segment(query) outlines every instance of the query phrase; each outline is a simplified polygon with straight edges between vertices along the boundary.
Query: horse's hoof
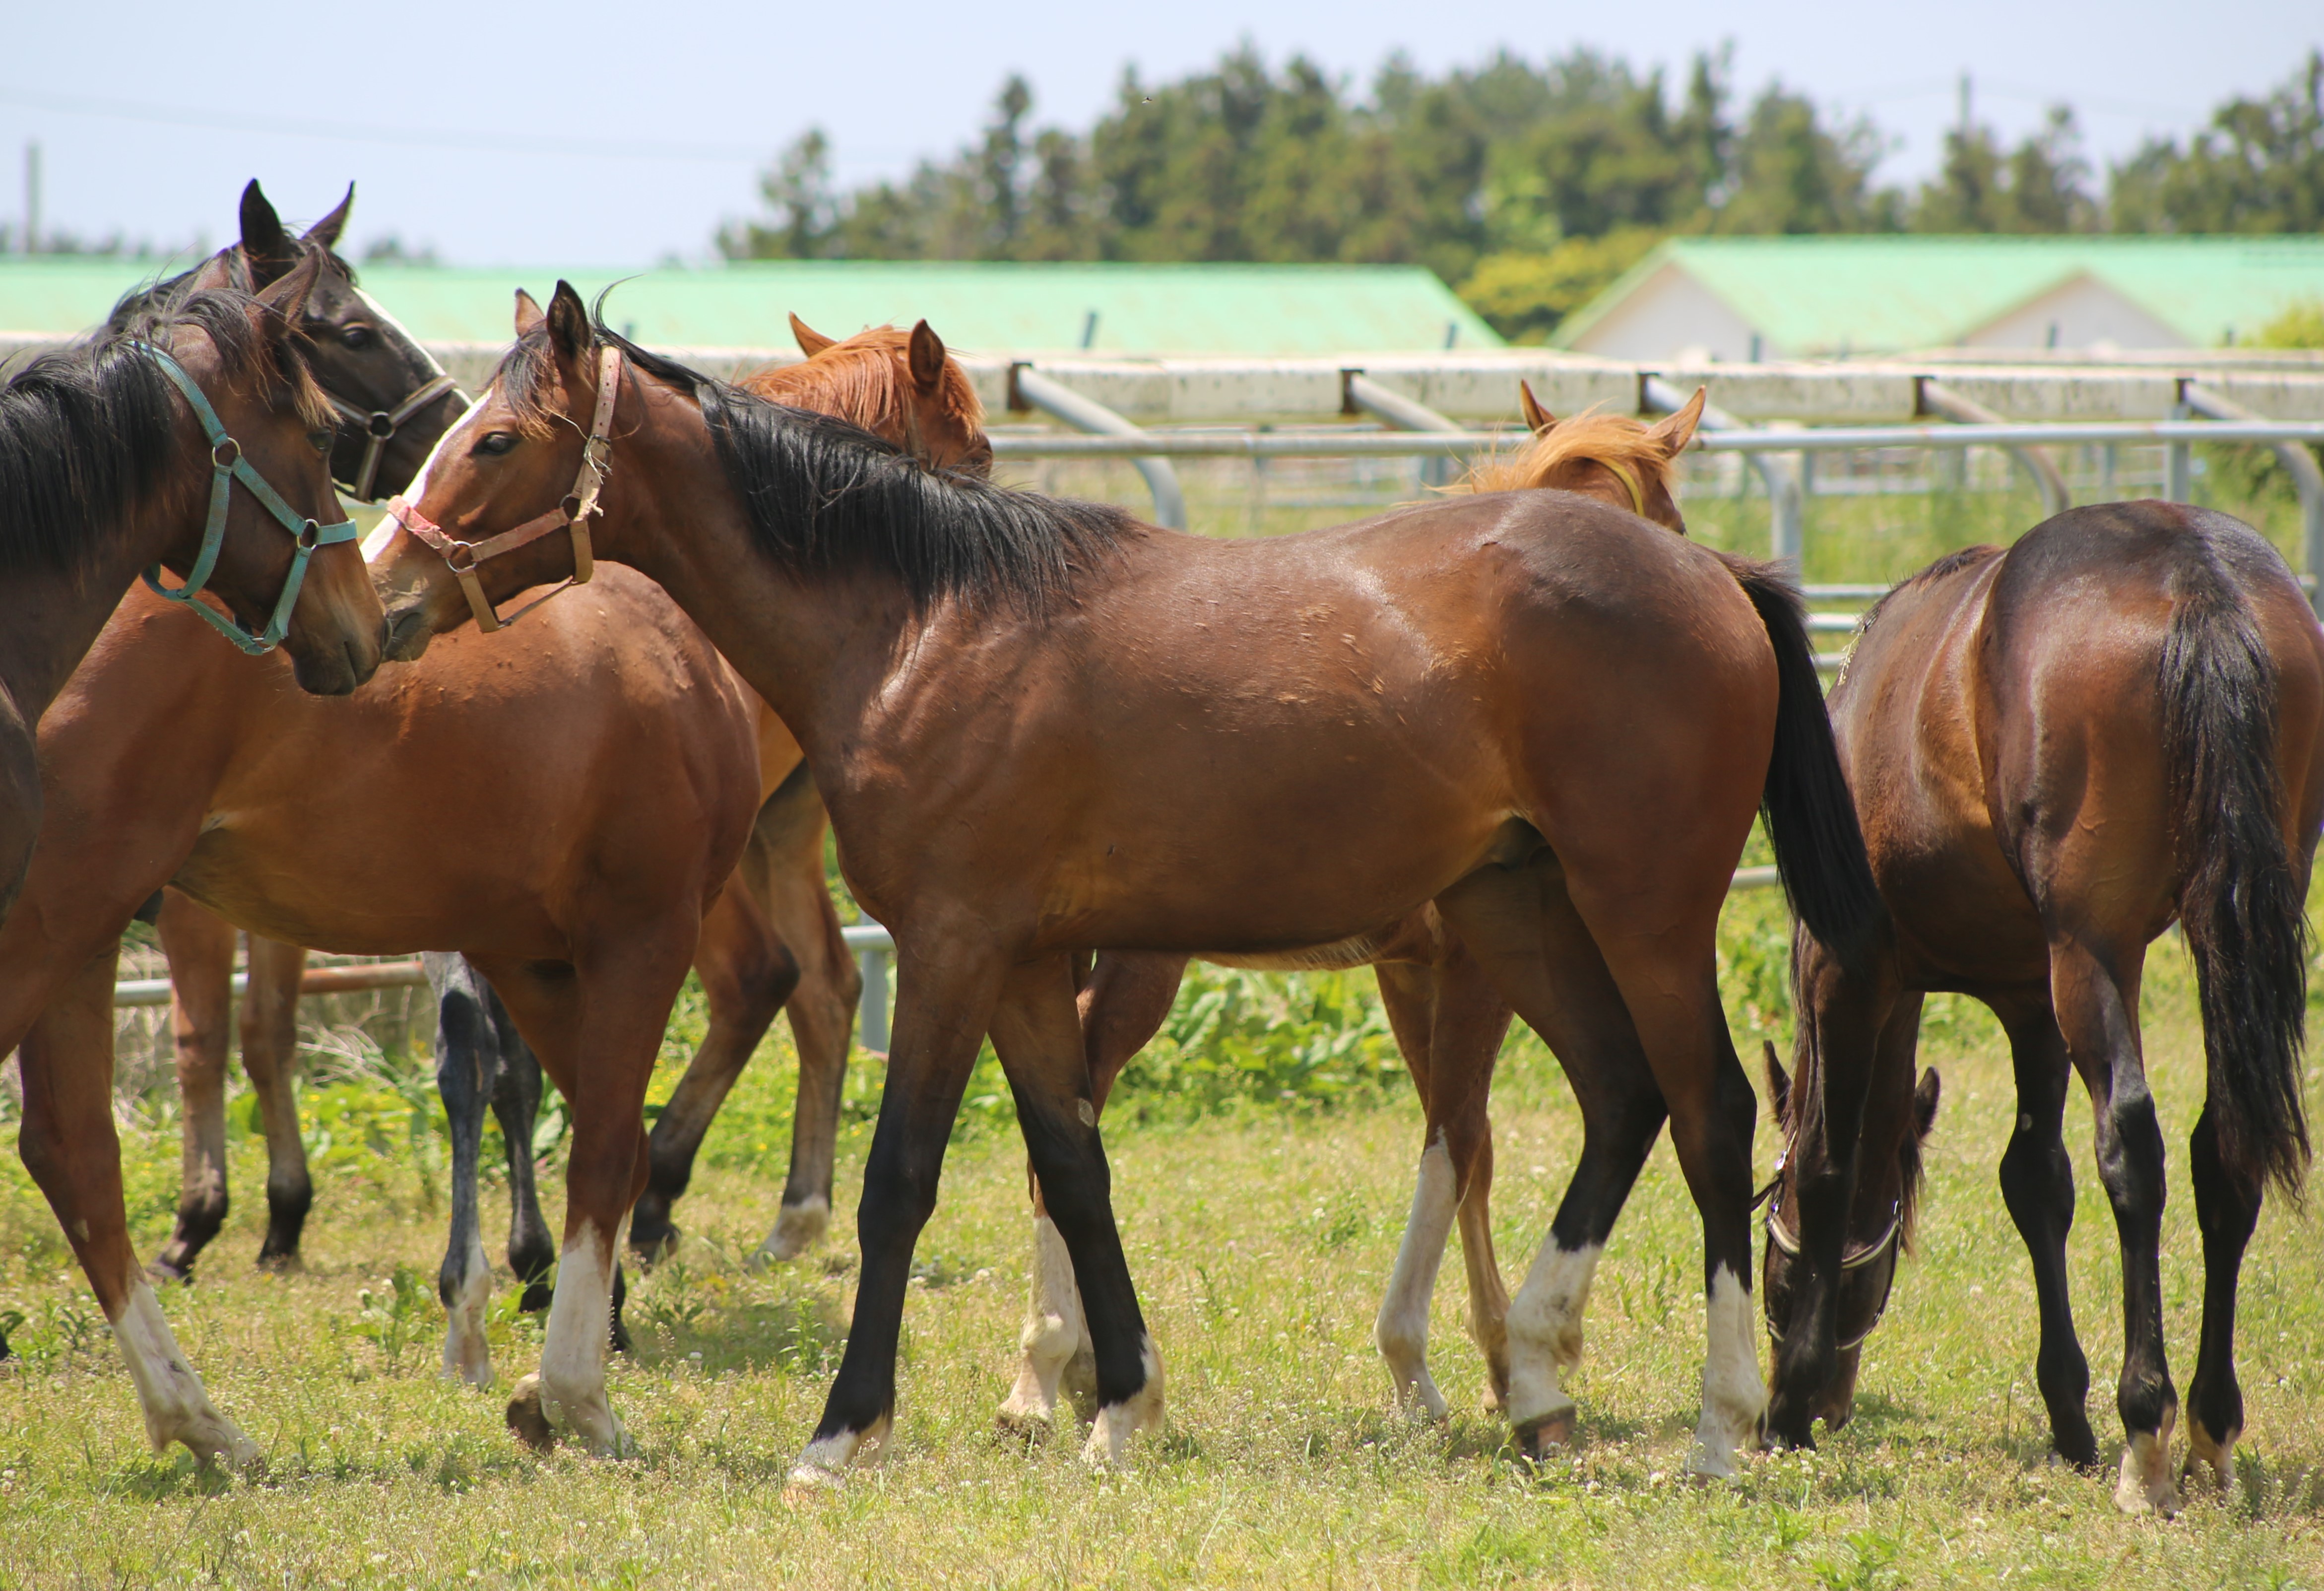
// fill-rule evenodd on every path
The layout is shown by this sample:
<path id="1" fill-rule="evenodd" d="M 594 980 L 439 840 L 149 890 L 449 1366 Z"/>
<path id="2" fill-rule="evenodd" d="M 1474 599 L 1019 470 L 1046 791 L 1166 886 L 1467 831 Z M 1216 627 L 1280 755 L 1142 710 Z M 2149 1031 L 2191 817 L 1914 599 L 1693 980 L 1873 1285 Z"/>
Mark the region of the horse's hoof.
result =
<path id="1" fill-rule="evenodd" d="M 1512 1428 L 1520 1456 L 1528 1462 L 1541 1462 L 1569 1450 L 1575 1445 L 1579 1410 L 1570 1405 Z"/>
<path id="2" fill-rule="evenodd" d="M 537 1314 L 548 1310 L 553 1301 L 553 1290 L 548 1282 L 537 1281 L 527 1284 L 519 1304 L 520 1313 Z"/>
<path id="3" fill-rule="evenodd" d="M 525 1375 L 515 1385 L 505 1413 L 508 1427 L 521 1443 L 537 1453 L 546 1454 L 554 1449 L 557 1435 L 545 1411 L 540 1375 L 536 1373 Z"/>
<path id="4" fill-rule="evenodd" d="M 156 1286 L 191 1285 L 193 1272 L 190 1262 L 181 1267 L 165 1259 L 156 1258 L 145 1267 L 147 1276 Z"/>
<path id="5" fill-rule="evenodd" d="M 2173 1517 L 2180 1512 L 2180 1496 L 2168 1464 L 2170 1425 L 2167 1421 L 2159 1432 L 2134 1434 L 2125 1447 L 2114 1497 L 2116 1507 L 2125 1514 Z"/>
<path id="6" fill-rule="evenodd" d="M 304 1270 L 303 1260 L 296 1249 L 280 1253 L 263 1249 L 256 1259 L 256 1268 L 263 1272 L 278 1275 L 301 1274 Z"/>
<path id="7" fill-rule="evenodd" d="M 1005 1438 L 1032 1445 L 1046 1444 L 1054 1433 L 1054 1407 L 1045 1410 L 1030 1402 L 1021 1403 L 1013 1396 L 998 1409 L 995 1418 L 996 1429 Z"/>
<path id="8" fill-rule="evenodd" d="M 659 1262 L 676 1253 L 682 1238 L 682 1231 L 672 1224 L 641 1235 L 633 1226 L 628 1242 L 629 1253 L 641 1269 L 649 1270 Z"/>

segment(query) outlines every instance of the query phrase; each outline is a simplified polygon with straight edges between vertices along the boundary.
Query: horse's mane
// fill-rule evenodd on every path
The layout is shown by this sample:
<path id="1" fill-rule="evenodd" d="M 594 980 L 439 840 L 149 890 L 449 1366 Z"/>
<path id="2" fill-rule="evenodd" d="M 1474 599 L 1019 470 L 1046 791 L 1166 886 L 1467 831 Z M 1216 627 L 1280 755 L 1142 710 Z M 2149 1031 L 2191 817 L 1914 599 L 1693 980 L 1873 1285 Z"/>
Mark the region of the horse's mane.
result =
<path id="1" fill-rule="evenodd" d="M 1864 614 L 1856 630 L 1859 635 L 1868 631 L 1892 600 L 1911 590 L 1997 556 L 2004 550 L 1992 544 L 1978 544 L 1942 555 L 1923 569 L 1904 578 L 1879 597 Z"/>
<path id="2" fill-rule="evenodd" d="M 1798 1142 L 1806 1125 L 1807 1106 L 1803 1101 L 1821 1099 L 1821 1044 L 1812 1041 L 1795 1046 L 1794 1068 L 1779 1117 L 1784 1162 L 1796 1164 Z M 1914 1116 L 1915 1105 L 1908 1096 L 1905 1119 L 1897 1152 L 1899 1183 L 1896 1216 L 1900 1250 L 1908 1253 L 1913 1249 L 1918 1203 L 1923 1190 L 1925 1167 L 1923 1144 Z M 1803 959 L 1794 949 L 1794 1010 L 1807 1011 L 1806 992 L 1798 987 L 1798 970 Z"/>
<path id="3" fill-rule="evenodd" d="M 911 334 L 892 326 L 882 326 L 857 334 L 800 363 L 760 370 L 734 383 L 741 390 L 774 402 L 835 415 L 864 430 L 880 432 L 904 425 L 910 397 L 900 376 Z M 982 430 L 984 416 L 982 403 L 967 374 L 947 358 L 939 398 L 945 412 L 969 431 Z"/>
<path id="4" fill-rule="evenodd" d="M 696 393 L 727 476 L 744 504 L 760 550 L 783 567 L 811 574 L 876 569 L 896 577 L 915 606 L 949 598 L 976 606 L 997 600 L 1036 614 L 1070 595 L 1077 576 L 1144 528 L 1121 508 L 1011 490 L 964 473 L 928 471 L 885 439 L 848 421 L 775 402 L 638 347 L 606 326 L 600 313 L 593 316 L 596 338 L 619 348 L 639 370 Z M 494 377 L 520 427 L 543 434 L 564 419 L 551 403 L 562 382 L 545 321 L 521 336 Z"/>
<path id="5" fill-rule="evenodd" d="M 1546 433 L 1535 436 L 1515 452 L 1481 459 L 1453 490 L 1480 494 L 1539 488 L 1560 468 L 1576 460 L 1610 461 L 1637 470 L 1643 487 L 1658 483 L 1674 495 L 1674 465 L 1646 425 L 1631 417 L 1593 409 L 1558 422 Z"/>
<path id="6" fill-rule="evenodd" d="M 290 382 L 302 412 L 320 421 L 329 411 L 298 355 L 278 360 L 275 343 L 253 325 L 251 298 L 235 290 L 181 291 L 167 302 L 152 298 L 140 306 L 117 306 L 105 330 L 88 341 L 40 355 L 0 386 L 0 571 L 79 569 L 159 484 L 174 456 L 180 397 L 161 367 L 129 345 L 141 340 L 168 351 L 180 330 L 190 328 L 204 335 L 217 351 L 226 381 Z"/>
<path id="7" fill-rule="evenodd" d="M 244 250 L 237 244 L 226 248 L 202 264 L 134 290 L 117 302 L 107 319 L 107 330 L 122 330 L 135 315 L 164 310 L 186 297 L 197 274 L 214 262 L 222 264 L 233 291 L 253 294 L 263 285 L 254 279 Z M 325 245 L 313 238 L 291 238 L 300 256 L 292 264 L 293 270 L 309 255 L 318 256 L 320 272 L 336 276 L 351 287 L 358 285 L 355 266 Z"/>

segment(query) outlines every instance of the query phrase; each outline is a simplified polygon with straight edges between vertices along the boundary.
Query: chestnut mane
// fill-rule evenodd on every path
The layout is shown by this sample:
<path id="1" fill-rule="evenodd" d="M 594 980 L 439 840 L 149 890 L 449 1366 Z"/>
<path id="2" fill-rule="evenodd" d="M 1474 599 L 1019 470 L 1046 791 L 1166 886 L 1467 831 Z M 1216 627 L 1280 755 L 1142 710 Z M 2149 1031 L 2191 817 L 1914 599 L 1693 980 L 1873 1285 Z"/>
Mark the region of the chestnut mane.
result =
<path id="1" fill-rule="evenodd" d="M 1593 407 L 1529 439 L 1514 452 L 1481 459 L 1453 490 L 1480 494 L 1539 488 L 1563 466 L 1581 460 L 1609 461 L 1635 469 L 1643 487 L 1658 483 L 1675 496 L 1673 466 L 1647 424 L 1627 415 L 1601 412 Z"/>
<path id="2" fill-rule="evenodd" d="M 910 393 L 907 360 L 910 332 L 883 325 L 846 338 L 798 364 L 770 367 L 744 375 L 735 384 L 742 390 L 783 404 L 835 415 L 867 430 L 884 432 L 902 427 Z M 940 399 L 945 412 L 969 432 L 981 431 L 985 415 L 972 382 L 954 361 L 945 360 Z"/>

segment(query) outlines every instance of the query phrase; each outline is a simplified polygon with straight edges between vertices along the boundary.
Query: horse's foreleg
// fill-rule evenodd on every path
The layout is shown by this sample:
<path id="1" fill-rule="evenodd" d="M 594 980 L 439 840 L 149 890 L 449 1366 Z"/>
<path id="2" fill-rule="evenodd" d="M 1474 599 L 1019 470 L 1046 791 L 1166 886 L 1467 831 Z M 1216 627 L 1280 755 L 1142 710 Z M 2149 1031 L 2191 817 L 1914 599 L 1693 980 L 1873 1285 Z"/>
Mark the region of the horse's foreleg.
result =
<path id="1" fill-rule="evenodd" d="M 2179 1406 L 2163 1348 L 2159 1244 L 2165 1195 L 2163 1136 L 2143 1069 L 2135 1012 L 2144 945 L 2092 947 L 2067 939 L 2052 946 L 2052 992 L 2061 1031 L 2094 1103 L 2096 1161 L 2115 1215 L 2121 1245 L 2125 1351 L 2116 1401 L 2128 1438 L 2115 1496 L 2117 1506 L 2129 1512 L 2174 1512 L 2179 1502 L 2168 1451 Z"/>
<path id="2" fill-rule="evenodd" d="M 213 1406 L 175 1339 L 130 1246 L 124 1207 L 118 1141 L 112 1117 L 112 994 L 118 945 L 107 948 L 67 979 L 24 1037 L 19 1053 L 24 1099 L 19 1153 L 48 1200 L 94 1289 L 129 1370 L 155 1449 L 180 1441 L 204 1462 L 221 1457 L 238 1466 L 258 1459 L 258 1448 Z"/>
<path id="3" fill-rule="evenodd" d="M 1043 1435 L 1051 1426 L 1061 1392 L 1071 1401 L 1084 1422 L 1095 1420 L 1097 1410 L 1095 1360 L 1071 1260 L 1063 1238 L 1044 1203 L 1038 1176 L 1028 1161 L 1028 1180 L 1034 1213 L 1027 1317 L 1020 1333 L 1020 1358 L 1010 1393 L 997 1413 L 1002 1429 L 1024 1435 Z M 1076 999 L 1092 1109 L 1099 1115 L 1119 1074 L 1159 1029 L 1176 999 L 1187 958 L 1166 954 L 1108 952 L 1098 957 Z"/>
<path id="4" fill-rule="evenodd" d="M 1102 1146 L 1070 963 L 1064 956 L 1011 969 L 992 1017 L 990 1033 L 1016 1098 L 1019 1119 L 1045 1206 L 1069 1257 L 1093 1355 L 1098 1410 L 1083 1457 L 1097 1465 L 1123 1463 L 1131 1436 L 1162 1422 L 1163 1390 L 1158 1354 L 1142 1319 L 1111 1204 L 1110 1173 Z"/>
<path id="5" fill-rule="evenodd" d="M 2184 1469 L 2190 1475 L 2205 1469 L 2221 1489 L 2233 1486 L 2233 1450 L 2243 1429 L 2243 1400 L 2234 1364 L 2235 1315 L 2240 1268 L 2260 1210 L 2260 1189 L 2246 1185 L 2228 1172 L 2220 1153 L 2212 1114 L 2208 1103 L 2192 1132 L 2190 1163 L 2205 1256 L 2205 1297 L 2197 1367 L 2188 1392 L 2190 1448 Z"/>
<path id="6" fill-rule="evenodd" d="M 448 1315 L 442 1370 L 446 1378 L 486 1387 L 493 1378 L 484 1322 L 491 1292 L 491 1270 L 482 1240 L 478 1189 L 479 1162 L 486 1103 L 493 1087 L 496 1056 L 479 978 L 456 955 L 431 952 L 424 959 L 437 1003 L 436 1072 L 439 1095 L 446 1109 L 452 1148 L 450 1219 L 447 1252 L 439 1272 L 438 1291 Z"/>
<path id="7" fill-rule="evenodd" d="M 671 1206 L 686 1190 L 703 1137 L 755 1049 L 798 980 L 798 963 L 772 931 L 761 905 L 745 888 L 740 869 L 704 919 L 694 960 L 707 1000 L 708 1022 L 705 1038 L 650 1132 L 646 1188 L 632 1213 L 628 1245 L 641 1262 L 650 1263 L 676 1246 L 680 1235 L 670 1218 Z"/>
<path id="8" fill-rule="evenodd" d="M 168 889 L 156 921 L 157 938 L 168 961 L 172 982 L 171 1026 L 181 1110 L 182 1163 L 180 1193 L 173 1234 L 149 1268 L 157 1281 L 181 1281 L 189 1279 L 197 1255 L 220 1231 L 229 1207 L 225 1145 L 225 1090 L 231 1019 L 231 978 L 236 930 L 176 889 Z"/>
<path id="9" fill-rule="evenodd" d="M 2062 1458 L 2082 1469 L 2098 1465 L 2097 1442 L 2087 1415 L 2089 1371 L 2073 1324 L 2066 1253 L 2075 1206 L 2072 1166 L 2062 1139 L 2062 1116 L 2072 1065 L 2045 991 L 2044 994 L 1995 1003 L 2011 1041 L 2018 1109 L 2014 1129 L 2000 1166 L 2000 1188 L 2032 1262 L 2039 1313 L 2036 1382 L 2048 1412 L 2053 1448 Z"/>
<path id="10" fill-rule="evenodd" d="M 270 1160 L 266 1188 L 270 1225 L 257 1261 L 263 1266 L 288 1266 L 297 1263 L 301 1231 L 312 1201 L 312 1189 L 300 1124 L 297 1099 L 299 1000 L 307 952 L 301 948 L 253 935 L 249 936 L 249 981 L 240 1018 L 243 1064 L 256 1094 Z"/>
<path id="11" fill-rule="evenodd" d="M 926 954 L 916 942 L 899 947 L 899 1003 L 881 1112 L 865 1168 L 857 1222 L 862 1264 L 846 1349 L 816 1432 L 791 1475 L 795 1483 L 812 1485 L 833 1479 L 862 1452 L 883 1445 L 893 1421 L 897 1350 L 914 1245 L 934 1207 L 948 1136 L 991 1016 L 1001 971 L 997 956 L 969 949 L 956 937 L 936 940 Z"/>
<path id="12" fill-rule="evenodd" d="M 811 780 L 787 783 L 761 809 L 752 847 L 764 855 L 762 879 L 767 911 L 777 936 L 798 961 L 798 980 L 786 1006 L 798 1061 L 798 1080 L 788 1171 L 776 1223 L 754 1257 L 763 1262 L 788 1260 L 819 1245 L 829 1226 L 841 1102 L 862 978 L 848 947 L 824 875 L 825 816 Z"/>

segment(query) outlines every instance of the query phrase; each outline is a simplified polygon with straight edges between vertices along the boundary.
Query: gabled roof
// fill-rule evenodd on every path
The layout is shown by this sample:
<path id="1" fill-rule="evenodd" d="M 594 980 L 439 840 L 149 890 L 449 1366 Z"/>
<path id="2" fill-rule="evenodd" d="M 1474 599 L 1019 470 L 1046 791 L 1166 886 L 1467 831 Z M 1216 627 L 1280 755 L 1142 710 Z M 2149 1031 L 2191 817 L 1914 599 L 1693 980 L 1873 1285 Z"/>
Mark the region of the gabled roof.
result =
<path id="1" fill-rule="evenodd" d="M 1941 236 L 1879 235 L 1755 238 L 1680 238 L 1668 240 L 1563 323 L 1552 342 L 1567 347 L 1666 264 L 1682 270 L 1725 302 L 1787 357 L 1885 352 L 1948 346 L 2043 293 L 2085 274 L 2121 294 L 2181 335 L 2189 347 L 2216 347 L 2232 335 L 2246 336 L 2295 301 L 2324 299 L 2324 237 Z"/>
<path id="2" fill-rule="evenodd" d="M 375 266 L 360 270 L 361 282 L 421 340 L 500 343 L 510 338 L 512 290 L 523 285 L 543 301 L 562 273 L 587 296 L 620 279 L 607 307 L 608 321 L 651 347 L 790 347 L 788 314 L 795 311 L 817 329 L 841 337 L 874 324 L 927 319 L 949 344 L 969 351 L 1035 353 L 1079 348 L 1096 312 L 1091 349 L 1109 353 L 1289 356 L 1501 347 L 1502 340 L 1425 268 L 1399 266 L 783 262 L 650 271 L 623 278 L 607 271 Z M 0 260 L 0 330 L 71 335 L 99 322 L 122 293 L 166 270 L 150 260 L 15 257 Z"/>

